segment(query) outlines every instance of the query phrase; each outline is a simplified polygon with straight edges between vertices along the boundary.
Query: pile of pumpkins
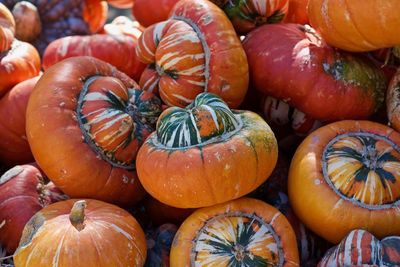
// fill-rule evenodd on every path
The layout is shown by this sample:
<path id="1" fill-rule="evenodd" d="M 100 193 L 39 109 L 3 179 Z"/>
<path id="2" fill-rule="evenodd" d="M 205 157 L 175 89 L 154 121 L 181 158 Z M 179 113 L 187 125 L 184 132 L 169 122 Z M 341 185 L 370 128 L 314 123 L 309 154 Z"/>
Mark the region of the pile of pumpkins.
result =
<path id="1" fill-rule="evenodd" d="M 398 0 L 373 1 L 303 0 L 146 0 L 25 1 L 0 0 L 0 265 L 21 267 L 54 266 L 257 266 L 400 266 L 400 102 L 400 4 Z M 108 5 L 122 9 L 132 9 L 133 19 L 119 16 L 107 24 Z"/>

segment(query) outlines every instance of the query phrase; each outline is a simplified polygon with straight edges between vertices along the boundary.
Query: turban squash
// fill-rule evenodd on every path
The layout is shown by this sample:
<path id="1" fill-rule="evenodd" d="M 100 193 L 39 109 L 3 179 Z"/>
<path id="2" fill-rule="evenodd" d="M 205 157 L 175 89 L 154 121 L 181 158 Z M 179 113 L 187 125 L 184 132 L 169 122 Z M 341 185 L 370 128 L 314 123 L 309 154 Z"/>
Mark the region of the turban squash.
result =
<path id="1" fill-rule="evenodd" d="M 141 88 L 148 91 L 159 93 L 161 98 L 167 105 L 184 107 L 191 103 L 197 95 L 203 92 L 209 92 L 219 95 L 232 108 L 238 107 L 244 99 L 248 84 L 248 67 L 246 57 L 241 44 L 230 22 L 222 10 L 207 0 L 183 0 L 175 5 L 173 13 L 169 20 L 148 27 L 141 36 L 136 50 L 141 61 L 149 65 L 142 75 L 140 81 Z"/>
<path id="2" fill-rule="evenodd" d="M 248 59 L 250 71 L 250 79 L 255 88 L 266 95 L 286 102 L 290 105 L 312 118 L 321 121 L 329 121 L 345 119 L 363 119 L 373 114 L 384 101 L 384 94 L 387 88 L 387 82 L 383 72 L 368 60 L 348 53 L 338 51 L 326 44 L 312 28 L 297 24 L 269 24 L 260 27 L 249 33 L 243 43 Z"/>
<path id="3" fill-rule="evenodd" d="M 294 211 L 303 223 L 320 236 L 333 243 L 337 243 L 353 229 L 365 229 L 380 238 L 390 235 L 400 235 L 400 200 L 400 175 L 398 171 L 400 167 L 400 134 L 388 127 L 375 122 L 363 121 L 342 121 L 327 125 L 317 130 L 308 136 L 298 148 L 294 156 L 290 167 L 288 189 L 290 201 Z"/>
<path id="4" fill-rule="evenodd" d="M 276 165 L 278 152 L 276 138 L 267 123 L 255 113 L 246 111 L 232 111 L 218 96 L 208 93 L 202 93 L 196 97 L 195 101 L 185 109 L 174 107 L 167 109 L 161 114 L 157 124 L 157 131 L 152 133 L 140 149 L 137 158 L 137 169 L 139 177 L 145 189 L 155 198 L 168 205 L 180 208 L 194 208 L 208 206 L 238 198 L 252 191 L 264 182 L 269 176 Z"/>
<path id="5" fill-rule="evenodd" d="M 91 57 L 74 57 L 62 61 L 48 69 L 39 81 L 29 100 L 27 111 L 27 137 L 36 161 L 50 179 L 67 194 L 72 197 L 89 197 L 125 205 L 139 200 L 145 194 L 134 171 L 136 154 L 139 147 L 145 139 L 154 129 L 156 120 L 161 111 L 161 101 L 151 93 L 138 90 L 137 84 L 129 77 L 107 63 Z"/>
<path id="6" fill-rule="evenodd" d="M 25 226 L 19 246 L 14 255 L 14 262 L 16 267 L 31 266 L 40 266 L 47 267 L 54 266 L 65 267 L 69 266 L 82 267 L 98 267 L 115 266 L 138 267 L 144 266 L 146 255 L 146 242 L 144 233 L 137 221 L 126 211 L 113 205 L 96 200 L 76 200 L 75 199 L 55 203 L 46 207 L 34 215 Z"/>
<path id="7" fill-rule="evenodd" d="M 172 245 L 170 259 L 171 266 L 179 267 L 188 266 L 280 266 L 284 267 L 299 266 L 298 252 L 295 235 L 291 226 L 283 214 L 273 207 L 261 201 L 249 198 L 244 198 L 205 208 L 199 209 L 186 219 L 177 232 Z"/>
<path id="8" fill-rule="evenodd" d="M 159 22 L 166 20 L 169 16 L 171 11 L 175 5 L 180 0 L 135 0 L 132 9 L 132 13 L 134 18 L 142 25 L 146 27 Z"/>

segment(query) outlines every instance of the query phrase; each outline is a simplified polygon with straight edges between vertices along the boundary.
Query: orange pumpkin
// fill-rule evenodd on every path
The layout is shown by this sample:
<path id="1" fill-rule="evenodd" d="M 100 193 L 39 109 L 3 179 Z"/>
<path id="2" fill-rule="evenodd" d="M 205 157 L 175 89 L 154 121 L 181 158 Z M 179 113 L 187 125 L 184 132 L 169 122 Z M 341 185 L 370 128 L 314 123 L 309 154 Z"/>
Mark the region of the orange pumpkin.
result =
<path id="1" fill-rule="evenodd" d="M 170 257 L 170 264 L 175 267 L 198 266 L 281 266 L 285 267 L 294 266 L 299 266 L 299 260 L 296 239 L 293 229 L 283 214 L 273 207 L 261 201 L 249 198 L 241 199 L 198 210 L 188 217 L 178 230 L 172 245 Z"/>
<path id="2" fill-rule="evenodd" d="M 0 162 L 8 166 L 13 166 L 17 164 L 22 164 L 34 161 L 27 139 L 25 127 L 26 125 L 26 111 L 29 98 L 40 76 L 38 76 L 22 82 L 13 87 L 5 96 L 0 99 Z"/>
<path id="3" fill-rule="evenodd" d="M 8 8 L 1 3 L 0 4 L 0 52 L 3 52 L 9 50 L 14 39 L 15 29 L 15 22 L 12 14 L 8 9 Z"/>
<path id="4" fill-rule="evenodd" d="M 123 9 L 130 8 L 133 6 L 135 0 L 108 0 L 107 2 L 112 6 L 116 7 L 117 8 Z"/>
<path id="5" fill-rule="evenodd" d="M 309 22 L 308 14 L 307 9 L 309 0 L 289 0 L 289 7 L 287 15 L 284 21 L 284 22 L 295 23 L 304 24 L 308 24 Z"/>
<path id="6" fill-rule="evenodd" d="M 389 85 L 389 86 L 386 98 L 387 113 L 388 117 L 391 127 L 392 127 L 398 131 L 400 131 L 400 70 L 398 70 L 396 74 L 393 77 Z"/>
<path id="7" fill-rule="evenodd" d="M 333 243 L 339 243 L 352 229 L 365 229 L 380 238 L 390 235 L 400 235 L 400 200 L 400 175 L 398 171 L 400 167 L 400 134 L 388 127 L 374 122 L 364 121 L 342 121 L 327 125 L 317 130 L 308 136 L 298 148 L 292 160 L 289 173 L 288 191 L 291 205 L 297 215 L 303 223 L 320 236 Z"/>
<path id="8" fill-rule="evenodd" d="M 147 28 L 140 37 L 137 52 L 141 61 L 149 65 L 142 75 L 140 82 L 141 88 L 148 91 L 158 93 L 162 99 L 167 105 L 184 107 L 191 103 L 197 95 L 203 92 L 209 92 L 221 96 L 230 107 L 238 107 L 244 99 L 248 84 L 248 68 L 246 56 L 239 40 L 230 22 L 222 10 L 207 0 L 182 0 L 175 7 L 170 19 Z"/>
<path id="9" fill-rule="evenodd" d="M 134 170 L 136 154 L 139 147 L 145 139 L 154 129 L 156 120 L 161 111 L 161 101 L 150 93 L 137 90 L 137 84 L 129 77 L 107 63 L 91 57 L 74 57 L 62 61 L 48 69 L 39 81 L 29 100 L 27 111 L 27 137 L 36 161 L 50 179 L 63 191 L 71 197 L 93 198 L 120 204 L 128 205 L 141 199 L 145 195 Z"/>
<path id="10" fill-rule="evenodd" d="M 95 200 L 67 200 L 50 205 L 35 214 L 26 225 L 18 248 L 14 255 L 14 262 L 16 267 L 29 266 L 37 266 L 46 267 L 54 266 L 65 267 L 69 266 L 82 267 L 128 266 L 135 267 L 144 266 L 146 255 L 146 242 L 144 233 L 137 221 L 126 211 L 113 205 Z"/>
<path id="11" fill-rule="evenodd" d="M 95 33 L 101 29 L 105 23 L 107 19 L 108 7 L 107 2 L 102 0 L 84 0 L 82 5 L 83 5 L 82 15 L 83 15 L 84 20 L 89 26 L 90 31 L 91 33 Z"/>
<path id="12" fill-rule="evenodd" d="M 143 26 L 147 27 L 151 25 L 168 19 L 170 13 L 174 6 L 180 0 L 135 0 L 133 5 L 132 12 L 133 17 Z"/>
<path id="13" fill-rule="evenodd" d="M 196 97 L 195 101 L 185 109 L 174 107 L 163 112 L 158 120 L 156 133 L 151 134 L 139 151 L 137 159 L 137 169 L 139 177 L 145 189 L 155 198 L 168 205 L 180 208 L 194 208 L 214 205 L 240 197 L 252 191 L 264 182 L 269 176 L 276 165 L 278 152 L 276 139 L 272 131 L 262 118 L 253 112 L 243 111 L 231 111 L 218 96 L 207 93 L 203 93 Z"/>
<path id="14" fill-rule="evenodd" d="M 330 45 L 349 51 L 355 52 L 370 51 L 382 48 L 400 45 L 400 18 L 398 10 L 400 9 L 400 2 L 397 0 L 371 1 L 349 1 L 327 0 L 309 0 L 308 13 L 311 25 L 315 28 Z"/>

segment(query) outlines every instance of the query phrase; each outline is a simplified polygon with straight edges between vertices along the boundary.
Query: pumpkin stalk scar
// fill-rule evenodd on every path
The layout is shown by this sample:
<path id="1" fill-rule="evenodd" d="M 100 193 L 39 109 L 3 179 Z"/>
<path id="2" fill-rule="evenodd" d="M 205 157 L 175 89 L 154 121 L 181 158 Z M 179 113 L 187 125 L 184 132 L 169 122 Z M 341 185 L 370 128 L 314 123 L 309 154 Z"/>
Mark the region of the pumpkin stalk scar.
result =
<path id="1" fill-rule="evenodd" d="M 85 228 L 85 222 L 84 224 L 85 218 L 85 209 L 87 205 L 85 200 L 80 200 L 76 202 L 75 202 L 71 210 L 69 217 L 69 219 L 71 223 L 75 228 L 76 230 L 81 231 Z"/>

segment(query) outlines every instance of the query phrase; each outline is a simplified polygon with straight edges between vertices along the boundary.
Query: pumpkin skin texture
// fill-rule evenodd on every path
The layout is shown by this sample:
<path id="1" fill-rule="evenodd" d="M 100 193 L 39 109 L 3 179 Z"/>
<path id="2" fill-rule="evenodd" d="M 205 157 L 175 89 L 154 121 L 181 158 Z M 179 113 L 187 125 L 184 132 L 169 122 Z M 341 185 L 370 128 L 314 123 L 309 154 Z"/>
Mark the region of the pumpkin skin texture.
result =
<path id="1" fill-rule="evenodd" d="M 320 32 L 323 38 L 331 45 L 341 49 L 353 52 L 357 52 L 370 51 L 382 48 L 395 46 L 400 44 L 400 19 L 398 11 L 400 4 L 398 0 L 378 1 L 348 1 L 326 0 L 309 0 L 308 12 L 311 25 Z"/>
<path id="2" fill-rule="evenodd" d="M 335 266 L 339 267 L 350 266 L 400 266 L 400 236 L 389 236 L 380 241 L 370 233 L 364 230 L 353 230 L 342 240 L 338 246 L 334 247 L 327 252 L 322 260 L 319 262 L 318 267 L 324 267 Z"/>
<path id="3" fill-rule="evenodd" d="M 74 57 L 62 61 L 48 69 L 39 81 L 29 100 L 27 112 L 27 135 L 34 157 L 48 177 L 67 194 L 72 197 L 89 197 L 123 205 L 132 204 L 141 199 L 144 193 L 134 170 L 137 150 L 146 137 L 154 130 L 156 120 L 161 111 L 161 101 L 150 93 L 137 90 L 137 84 L 129 77 L 107 63 L 91 57 Z M 51 132 L 51 135 L 44 134 Z"/>
<path id="4" fill-rule="evenodd" d="M 43 67 L 46 71 L 51 66 L 64 59 L 76 56 L 91 56 L 109 63 L 135 80 L 139 80 L 142 73 L 146 65 L 140 62 L 135 52 L 137 42 L 131 38 L 123 35 L 117 35 L 95 34 L 97 35 L 85 36 L 69 36 L 58 39 L 49 44 L 44 53 L 43 58 Z"/>
<path id="5" fill-rule="evenodd" d="M 15 29 L 15 22 L 11 12 L 10 12 L 6 6 L 0 3 L 0 52 L 3 52 L 9 50 L 14 39 Z"/>
<path id="6" fill-rule="evenodd" d="M 6 249 L 9 254 L 13 254 L 17 247 L 21 237 L 23 229 L 25 225 L 33 215 L 44 207 L 50 204 L 68 198 L 62 192 L 55 187 L 53 183 L 46 183 L 44 175 L 36 165 L 19 165 L 9 170 L 0 177 L 0 224 L 4 221 L 4 225 L 0 229 L 0 242 Z"/>
<path id="7" fill-rule="evenodd" d="M 191 103 L 197 95 L 203 92 L 208 92 L 218 95 L 233 108 L 238 107 L 244 99 L 248 84 L 248 68 L 246 56 L 239 40 L 230 22 L 222 10 L 210 2 L 205 0 L 194 1 L 190 0 L 183 0 L 176 5 L 169 20 L 148 27 L 141 36 L 136 50 L 141 61 L 149 65 L 142 75 L 139 85 L 145 90 L 159 94 L 164 103 L 170 106 L 184 107 Z"/>
<path id="8" fill-rule="evenodd" d="M 97 200 L 68 200 L 49 205 L 34 215 L 25 227 L 19 246 L 14 256 L 15 267 L 30 266 L 57 266 L 61 267 L 72 266 L 81 267 L 132 266 L 143 266 L 146 258 L 146 242 L 144 233 L 135 219 L 126 211 L 116 206 Z"/>
<path id="9" fill-rule="evenodd" d="M 292 160 L 289 172 L 288 190 L 290 202 L 296 214 L 305 225 L 317 234 L 329 241 L 336 244 L 353 229 L 365 229 L 380 238 L 390 235 L 400 235 L 399 207 L 400 187 L 400 178 L 397 171 L 400 166 L 400 134 L 388 127 L 375 122 L 363 121 L 340 121 L 320 128 L 308 136 L 298 148 Z"/>
<path id="10" fill-rule="evenodd" d="M 171 11 L 175 5 L 180 0 L 135 0 L 133 5 L 132 12 L 133 17 L 142 25 L 145 27 L 147 27 L 151 25 L 168 19 L 169 15 Z"/>
<path id="11" fill-rule="evenodd" d="M 284 22 L 288 23 L 292 23 L 307 24 L 309 23 L 307 8 L 309 0 L 289 0 L 289 7 L 287 15 L 285 18 Z"/>
<path id="12" fill-rule="evenodd" d="M 290 105 L 314 119 L 324 121 L 330 121 L 346 119 L 364 119 L 374 113 L 384 101 L 384 93 L 387 87 L 387 83 L 383 73 L 368 60 L 351 54 L 337 51 L 333 48 L 328 46 L 312 28 L 297 24 L 269 24 L 258 28 L 247 35 L 243 43 L 248 59 L 250 70 L 251 82 L 256 89 L 269 96 L 285 101 Z"/>
<path id="13" fill-rule="evenodd" d="M 13 165 L 28 163 L 34 161 L 29 145 L 27 141 L 25 126 L 26 126 L 26 111 L 29 98 L 40 76 L 38 76 L 22 82 L 13 87 L 4 97 L 0 99 L 0 158 L 0 162 L 8 166 L 15 166 Z"/>
<path id="14" fill-rule="evenodd" d="M 386 98 L 387 112 L 388 117 L 391 127 L 395 129 L 396 131 L 400 131 L 400 110 L 399 106 L 400 98 L 400 69 L 393 77 L 389 85 L 389 86 Z"/>
<path id="15" fill-rule="evenodd" d="M 170 265 L 175 267 L 188 266 L 284 266 L 299 266 L 298 252 L 294 232 L 286 218 L 275 208 L 261 201 L 249 198 L 243 198 L 237 200 L 197 210 L 185 220 L 177 232 L 172 245 L 170 257 Z"/>
<path id="16" fill-rule="evenodd" d="M 196 97 L 195 101 L 185 109 L 175 107 L 165 110 L 158 119 L 156 132 L 152 133 L 140 149 L 137 158 L 137 170 L 139 178 L 147 192 L 158 200 L 170 206 L 181 208 L 193 208 L 209 206 L 228 201 L 243 196 L 252 191 L 264 182 L 272 172 L 276 164 L 278 151 L 275 136 L 264 120 L 255 113 L 246 111 L 231 111 L 223 101 L 217 96 L 206 92 Z"/>

